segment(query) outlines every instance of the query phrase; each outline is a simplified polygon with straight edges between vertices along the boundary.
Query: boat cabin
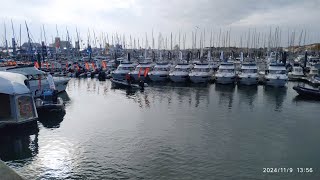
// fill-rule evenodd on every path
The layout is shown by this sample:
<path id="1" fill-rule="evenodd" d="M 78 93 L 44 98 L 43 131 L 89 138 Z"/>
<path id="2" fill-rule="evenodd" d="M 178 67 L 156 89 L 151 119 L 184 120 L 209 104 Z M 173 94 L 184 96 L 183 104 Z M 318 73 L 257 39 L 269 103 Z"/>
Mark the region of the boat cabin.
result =
<path id="1" fill-rule="evenodd" d="M 195 72 L 210 72 L 212 70 L 211 66 L 207 63 L 196 63 L 195 66 L 194 66 L 192 71 Z"/>
<path id="2" fill-rule="evenodd" d="M 30 91 L 26 85 L 25 86 L 26 77 L 20 74 L 8 72 L 0 72 L 0 112 L 0 128 L 9 125 L 15 125 L 22 124 L 36 120 L 38 117 L 33 97 Z"/>
<path id="3" fill-rule="evenodd" d="M 243 73 L 256 73 L 258 72 L 258 68 L 256 64 L 257 63 L 243 63 L 241 66 L 241 70 L 239 70 Z"/>

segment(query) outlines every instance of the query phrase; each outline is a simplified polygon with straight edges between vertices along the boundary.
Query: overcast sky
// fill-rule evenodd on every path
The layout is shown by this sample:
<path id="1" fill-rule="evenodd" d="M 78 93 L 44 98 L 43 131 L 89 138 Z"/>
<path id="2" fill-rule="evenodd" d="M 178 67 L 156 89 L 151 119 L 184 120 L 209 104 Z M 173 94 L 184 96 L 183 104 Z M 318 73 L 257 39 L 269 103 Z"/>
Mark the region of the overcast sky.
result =
<path id="1" fill-rule="evenodd" d="M 86 40 L 89 28 L 92 37 L 94 29 L 97 36 L 103 32 L 110 34 L 119 33 L 127 36 L 131 35 L 136 38 L 145 38 L 146 32 L 150 43 L 152 28 L 154 31 L 154 36 L 157 41 L 159 31 L 165 36 L 169 36 L 170 32 L 177 36 L 178 32 L 186 33 L 187 37 L 187 42 L 191 43 L 191 33 L 197 29 L 199 37 L 199 30 L 206 30 L 206 44 L 209 45 L 210 31 L 213 29 L 215 40 L 221 27 L 223 32 L 231 29 L 231 44 L 240 42 L 240 37 L 244 37 L 250 27 L 252 32 L 254 28 L 262 34 L 269 32 L 271 26 L 273 28 L 280 26 L 283 38 L 282 39 L 283 44 L 286 44 L 288 35 L 288 28 L 290 33 L 295 30 L 297 38 L 303 29 L 307 29 L 307 42 L 313 42 L 320 41 L 320 0 L 211 0 L 84 0 L 52 0 L 48 1 L 40 0 L 0 0 L 0 20 L 7 25 L 7 38 L 12 37 L 11 18 L 14 24 L 16 37 L 19 37 L 19 25 L 22 24 L 22 31 L 23 41 L 26 41 L 26 29 L 24 23 L 26 21 L 30 29 L 33 41 L 40 41 L 40 27 L 44 24 L 48 43 L 56 34 L 55 26 L 57 24 L 60 36 L 66 37 L 66 29 L 67 27 L 74 40 L 76 27 L 79 29 L 82 39 Z M 3 43 L 4 31 L 1 27 L 1 41 Z"/>

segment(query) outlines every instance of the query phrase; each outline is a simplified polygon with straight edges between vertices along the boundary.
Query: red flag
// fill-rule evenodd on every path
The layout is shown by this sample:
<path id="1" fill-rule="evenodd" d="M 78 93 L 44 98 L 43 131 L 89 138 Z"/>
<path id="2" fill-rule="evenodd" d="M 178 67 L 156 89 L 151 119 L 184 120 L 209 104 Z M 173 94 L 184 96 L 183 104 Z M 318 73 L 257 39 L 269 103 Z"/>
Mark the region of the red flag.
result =
<path id="1" fill-rule="evenodd" d="M 102 61 L 102 67 L 105 68 L 107 67 L 107 65 L 105 61 Z"/>
<path id="2" fill-rule="evenodd" d="M 149 71 L 149 67 L 147 67 L 144 72 L 144 77 L 146 77 L 147 76 Z"/>
<path id="3" fill-rule="evenodd" d="M 34 65 L 36 68 L 39 68 L 39 65 L 37 61 L 36 61 Z"/>
<path id="4" fill-rule="evenodd" d="M 89 65 L 86 61 L 85 66 L 85 67 L 88 71 L 89 69 Z"/>
<path id="5" fill-rule="evenodd" d="M 138 75 L 138 79 L 140 79 L 140 76 L 142 68 L 140 68 L 139 71 Z"/>
<path id="6" fill-rule="evenodd" d="M 95 69 L 95 65 L 92 61 L 92 67 L 94 71 L 96 68 Z"/>

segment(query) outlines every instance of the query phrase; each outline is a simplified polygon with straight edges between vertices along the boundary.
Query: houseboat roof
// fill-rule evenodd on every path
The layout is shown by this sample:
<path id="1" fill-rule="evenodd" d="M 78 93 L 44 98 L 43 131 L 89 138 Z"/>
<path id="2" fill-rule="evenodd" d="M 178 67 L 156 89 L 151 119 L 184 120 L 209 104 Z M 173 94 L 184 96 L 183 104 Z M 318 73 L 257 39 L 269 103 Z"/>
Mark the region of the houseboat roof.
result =
<path id="1" fill-rule="evenodd" d="M 24 75 L 16 73 L 6 72 L 0 72 L 0 85 L 1 83 L 0 89 L 0 93 L 7 94 L 23 94 L 31 92 L 25 84 L 25 80 L 27 79 Z"/>
<path id="2" fill-rule="evenodd" d="M 11 68 L 7 68 L 6 71 L 9 72 L 17 73 L 25 75 L 33 75 L 46 74 L 46 73 L 38 69 L 32 65 L 28 65 L 30 66 L 18 66 Z"/>

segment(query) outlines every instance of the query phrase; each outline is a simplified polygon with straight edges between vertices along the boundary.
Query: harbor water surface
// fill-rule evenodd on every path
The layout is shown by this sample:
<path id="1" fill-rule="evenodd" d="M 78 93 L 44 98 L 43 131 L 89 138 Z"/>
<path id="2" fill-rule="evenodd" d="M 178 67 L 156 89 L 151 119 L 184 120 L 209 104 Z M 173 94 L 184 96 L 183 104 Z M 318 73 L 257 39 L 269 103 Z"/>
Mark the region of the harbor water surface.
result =
<path id="1" fill-rule="evenodd" d="M 292 88 L 295 83 L 289 82 L 285 88 L 276 88 L 261 86 L 231 86 L 211 84 L 207 86 L 152 85 L 144 90 L 135 92 L 112 88 L 110 81 L 100 82 L 94 79 L 71 79 L 65 93 L 61 94 L 66 103 L 66 113 L 50 115 L 39 120 L 36 130 L 27 129 L 19 132 L 0 136 L 0 158 L 27 179 L 202 179 L 320 179 L 320 173 L 320 118 L 319 114 L 320 102 L 300 98 Z M 262 168 L 293 168 L 293 173 L 264 173 Z M 313 168 L 313 173 L 298 173 L 296 168 Z"/>

